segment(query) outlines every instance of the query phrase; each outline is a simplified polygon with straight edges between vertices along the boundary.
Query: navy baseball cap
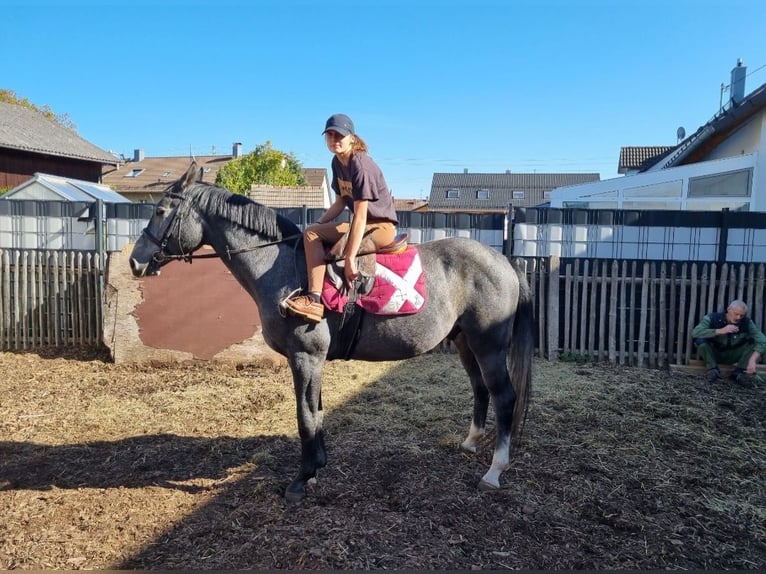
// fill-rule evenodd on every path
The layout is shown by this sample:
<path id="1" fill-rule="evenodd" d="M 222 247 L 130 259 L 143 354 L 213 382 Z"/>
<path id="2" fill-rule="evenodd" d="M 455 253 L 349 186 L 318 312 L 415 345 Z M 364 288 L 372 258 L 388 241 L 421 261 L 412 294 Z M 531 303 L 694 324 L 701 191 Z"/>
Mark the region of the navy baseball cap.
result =
<path id="1" fill-rule="evenodd" d="M 344 136 L 347 136 L 354 133 L 354 124 L 350 117 L 344 114 L 333 114 L 326 122 L 325 128 L 322 134 L 324 134 L 328 131 L 334 131 Z"/>

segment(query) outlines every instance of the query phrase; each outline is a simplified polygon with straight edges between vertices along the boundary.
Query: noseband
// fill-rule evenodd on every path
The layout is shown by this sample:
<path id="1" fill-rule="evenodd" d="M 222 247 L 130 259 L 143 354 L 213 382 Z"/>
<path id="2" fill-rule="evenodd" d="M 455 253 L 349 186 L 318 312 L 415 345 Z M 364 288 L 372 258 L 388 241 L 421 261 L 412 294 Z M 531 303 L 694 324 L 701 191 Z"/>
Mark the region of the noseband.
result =
<path id="1" fill-rule="evenodd" d="M 173 210 L 165 227 L 162 237 L 159 237 L 147 227 L 142 230 L 142 234 L 146 236 L 150 241 L 159 247 L 159 250 L 153 254 L 152 259 L 155 263 L 159 264 L 167 260 L 176 259 L 182 259 L 190 263 L 192 258 L 192 253 L 184 254 L 179 237 L 176 241 L 179 248 L 183 253 L 179 255 L 171 254 L 165 250 L 170 239 L 174 223 L 180 235 L 180 230 L 181 218 L 177 218 L 180 202 Z M 182 201 L 186 200 L 183 195 L 171 192 L 166 192 L 165 196 Z"/>

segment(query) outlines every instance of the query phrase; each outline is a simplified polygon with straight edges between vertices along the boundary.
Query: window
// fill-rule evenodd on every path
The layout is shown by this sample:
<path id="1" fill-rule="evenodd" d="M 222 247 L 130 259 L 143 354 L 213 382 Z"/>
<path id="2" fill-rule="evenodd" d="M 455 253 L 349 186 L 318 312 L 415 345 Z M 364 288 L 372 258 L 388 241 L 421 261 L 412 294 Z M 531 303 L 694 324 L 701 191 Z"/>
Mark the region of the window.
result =
<path id="1" fill-rule="evenodd" d="M 449 199 L 458 199 L 459 197 L 459 190 L 457 189 L 448 189 L 446 193 L 446 198 Z"/>
<path id="2" fill-rule="evenodd" d="M 741 170 L 712 175 L 693 178 L 689 178 L 688 193 L 688 197 L 725 197 L 730 196 L 745 197 L 750 196 L 751 192 L 752 176 L 752 169 Z"/>
<path id="3" fill-rule="evenodd" d="M 485 189 L 480 189 L 476 191 L 476 199 L 483 200 L 488 200 L 489 198 L 489 190 Z"/>
<path id="4" fill-rule="evenodd" d="M 525 195 L 525 191 L 513 191 L 512 194 L 512 198 L 515 200 L 520 200 L 524 199 Z"/>
<path id="5" fill-rule="evenodd" d="M 544 191 L 543 194 L 543 199 L 546 200 L 550 200 L 551 198 L 551 191 Z"/>
<path id="6" fill-rule="evenodd" d="M 682 180 L 672 180 L 649 185 L 623 189 L 623 198 L 628 199 L 661 198 L 665 197 L 672 198 L 680 198 L 682 195 Z"/>
<path id="7" fill-rule="evenodd" d="M 134 168 L 129 172 L 125 174 L 125 177 L 134 177 L 134 178 L 138 176 L 145 171 L 144 170 L 143 168 Z"/>

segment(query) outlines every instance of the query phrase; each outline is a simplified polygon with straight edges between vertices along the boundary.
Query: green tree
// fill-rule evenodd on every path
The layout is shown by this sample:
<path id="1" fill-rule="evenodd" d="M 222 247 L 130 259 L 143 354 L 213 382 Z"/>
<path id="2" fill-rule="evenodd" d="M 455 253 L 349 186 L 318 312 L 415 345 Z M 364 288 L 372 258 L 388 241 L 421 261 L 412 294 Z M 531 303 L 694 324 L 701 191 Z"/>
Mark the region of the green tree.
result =
<path id="1" fill-rule="evenodd" d="M 5 89 L 0 89 L 0 102 L 8 103 L 25 107 L 39 112 L 49 119 L 57 123 L 66 128 L 76 131 L 76 126 L 68 114 L 57 114 L 47 105 L 40 107 L 29 101 L 27 98 L 18 96 L 14 91 Z"/>
<path id="2" fill-rule="evenodd" d="M 232 160 L 223 165 L 216 176 L 216 184 L 238 194 L 248 195 L 252 184 L 262 184 L 276 186 L 302 186 L 307 184 L 303 175 L 301 163 L 292 154 L 273 149 L 271 143 L 267 142 L 257 146 L 253 152 Z"/>

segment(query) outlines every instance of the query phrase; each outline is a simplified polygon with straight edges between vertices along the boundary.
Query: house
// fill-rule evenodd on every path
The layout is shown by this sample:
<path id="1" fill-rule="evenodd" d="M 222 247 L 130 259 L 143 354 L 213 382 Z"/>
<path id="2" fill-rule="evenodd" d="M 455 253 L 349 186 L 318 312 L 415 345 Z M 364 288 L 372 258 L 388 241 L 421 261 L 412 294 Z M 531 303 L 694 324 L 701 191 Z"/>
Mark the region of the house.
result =
<path id="1" fill-rule="evenodd" d="M 303 168 L 303 174 L 308 185 L 295 187 L 287 186 L 274 186 L 255 184 L 251 185 L 250 198 L 257 202 L 272 208 L 279 208 L 302 207 L 328 209 L 335 199 L 335 192 L 331 189 L 326 168 Z"/>
<path id="2" fill-rule="evenodd" d="M 745 96 L 746 68 L 740 60 L 731 72 L 730 99 L 716 115 L 692 134 L 670 149 L 655 147 L 656 154 L 636 164 L 625 160 L 625 176 L 596 182 L 558 188 L 551 193 L 551 207 L 574 207 L 592 209 L 717 211 L 724 209 L 746 211 L 766 211 L 766 83 Z"/>
<path id="3" fill-rule="evenodd" d="M 625 146 L 621 148 L 618 166 L 618 173 L 625 175 L 634 175 L 641 172 L 641 170 L 646 168 L 654 164 L 673 150 L 675 146 Z"/>
<path id="4" fill-rule="evenodd" d="M 503 213 L 509 212 L 509 206 L 518 207 L 533 207 L 548 202 L 550 190 L 560 187 L 588 182 L 599 181 L 600 177 L 598 173 L 513 173 L 509 171 L 502 173 L 434 173 L 428 203 L 430 211 L 490 212 Z"/>
<path id="5" fill-rule="evenodd" d="M 113 155 L 101 149 L 82 138 L 74 131 L 46 118 L 41 112 L 19 105 L 0 102 L 0 191 L 16 187 L 38 173 L 43 173 L 93 182 L 101 182 L 101 176 L 104 166 L 112 166 L 118 164 L 118 159 Z"/>
<path id="6" fill-rule="evenodd" d="M 200 182 L 214 183 L 219 169 L 226 163 L 241 154 L 241 144 L 234 143 L 232 155 L 175 156 L 159 157 L 146 157 L 142 149 L 135 149 L 132 160 L 117 166 L 103 175 L 103 183 L 108 185 L 115 191 L 134 202 L 142 202 L 155 203 L 159 200 L 168 186 L 180 178 L 186 171 L 192 161 L 196 161 L 200 169 Z"/>
<path id="7" fill-rule="evenodd" d="M 141 149 L 135 149 L 133 159 L 104 174 L 103 182 L 122 195 L 134 202 L 145 202 L 154 203 L 158 201 L 167 187 L 184 174 L 191 161 L 196 161 L 200 170 L 200 181 L 213 184 L 221 167 L 231 160 L 242 156 L 242 143 L 234 142 L 231 154 L 217 155 L 187 156 L 146 157 Z M 294 188 L 282 188 L 270 186 L 253 185 L 250 197 L 254 200 L 273 208 L 284 207 L 298 207 L 305 205 L 312 207 L 329 207 L 335 197 L 329 186 L 326 168 L 303 168 L 303 174 L 309 186 Z"/>
<path id="8" fill-rule="evenodd" d="M 429 206 L 428 201 L 420 199 L 398 199 L 394 197 L 394 207 L 396 211 L 417 212 L 424 212 L 429 211 Z"/>

